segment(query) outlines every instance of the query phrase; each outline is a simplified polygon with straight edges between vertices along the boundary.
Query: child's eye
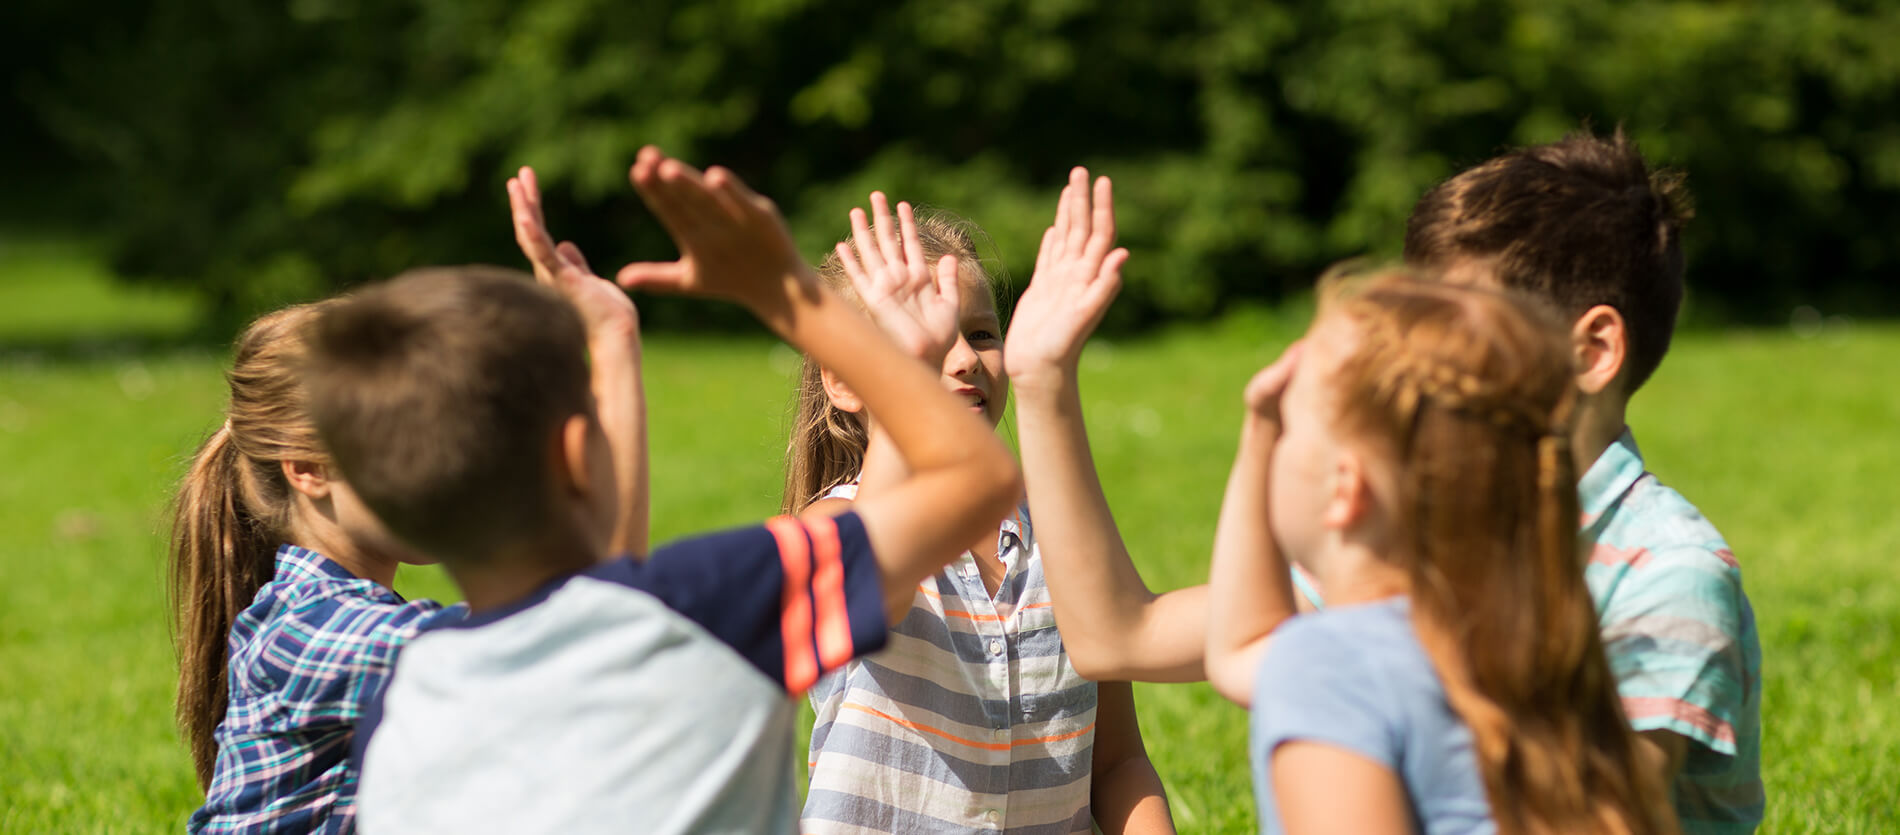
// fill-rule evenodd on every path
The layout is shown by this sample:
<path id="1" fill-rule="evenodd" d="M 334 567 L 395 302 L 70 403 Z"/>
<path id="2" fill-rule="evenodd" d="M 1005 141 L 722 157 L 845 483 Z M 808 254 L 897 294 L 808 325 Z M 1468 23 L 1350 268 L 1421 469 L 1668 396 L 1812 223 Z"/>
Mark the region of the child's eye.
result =
<path id="1" fill-rule="evenodd" d="M 997 335 L 993 331 L 986 329 L 976 329 L 969 332 L 966 336 L 967 341 L 972 343 L 987 342 L 992 342 L 998 339 Z"/>

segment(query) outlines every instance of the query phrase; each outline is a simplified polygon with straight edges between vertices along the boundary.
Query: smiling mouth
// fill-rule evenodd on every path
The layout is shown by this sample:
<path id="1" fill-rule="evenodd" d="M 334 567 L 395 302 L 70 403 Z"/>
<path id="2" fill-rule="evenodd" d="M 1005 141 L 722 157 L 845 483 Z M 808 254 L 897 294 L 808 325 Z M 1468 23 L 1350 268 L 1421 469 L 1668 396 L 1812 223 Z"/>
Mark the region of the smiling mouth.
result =
<path id="1" fill-rule="evenodd" d="M 981 412 L 985 411 L 987 404 L 987 399 L 980 391 L 973 388 L 965 388 L 957 390 L 953 393 L 965 399 L 970 404 L 970 408 L 974 411 Z"/>

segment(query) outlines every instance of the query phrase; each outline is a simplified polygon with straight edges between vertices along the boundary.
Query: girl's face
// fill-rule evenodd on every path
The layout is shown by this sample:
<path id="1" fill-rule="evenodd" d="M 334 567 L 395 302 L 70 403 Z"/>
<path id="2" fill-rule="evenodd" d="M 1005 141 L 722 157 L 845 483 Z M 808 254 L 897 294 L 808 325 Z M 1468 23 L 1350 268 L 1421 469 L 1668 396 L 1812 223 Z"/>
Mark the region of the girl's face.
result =
<path id="1" fill-rule="evenodd" d="M 1306 338 L 1303 352 L 1280 403 L 1281 431 L 1271 460 L 1269 518 L 1275 537 L 1287 558 L 1311 571 L 1331 523 L 1343 457 L 1350 452 L 1343 438 L 1336 432 L 1337 372 L 1356 344 L 1356 331 L 1348 318 L 1335 315 L 1317 320 Z"/>
<path id="2" fill-rule="evenodd" d="M 969 402 L 971 409 L 984 416 L 993 427 L 1000 424 L 1008 397 L 1008 382 L 1003 370 L 1003 330 L 987 279 L 979 276 L 962 280 L 959 329 L 959 338 L 944 359 L 942 377 L 945 387 Z"/>

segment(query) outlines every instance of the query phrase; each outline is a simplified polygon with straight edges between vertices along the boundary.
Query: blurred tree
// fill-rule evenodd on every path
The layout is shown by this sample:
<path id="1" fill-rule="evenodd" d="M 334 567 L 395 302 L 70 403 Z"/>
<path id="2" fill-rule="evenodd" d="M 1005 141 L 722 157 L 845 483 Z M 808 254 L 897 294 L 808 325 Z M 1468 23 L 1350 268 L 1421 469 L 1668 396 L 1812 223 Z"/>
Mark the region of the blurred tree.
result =
<path id="1" fill-rule="evenodd" d="M 35 113 L 112 188 L 97 220 L 127 272 L 197 285 L 233 314 L 430 262 L 515 261 L 500 182 L 520 163 L 542 172 L 556 233 L 576 238 L 602 268 L 671 251 L 624 184 L 625 166 L 646 141 L 692 160 L 725 162 L 779 200 L 812 255 L 844 233 L 844 211 L 872 188 L 966 213 L 993 235 L 1000 265 L 1024 279 L 1067 166 L 1079 162 L 1116 177 L 1125 241 L 1136 253 L 1113 325 L 1208 314 L 1234 298 L 1274 298 L 1307 285 L 1327 262 L 1368 251 L 1392 254 L 1411 203 L 1430 184 L 1508 144 L 1550 140 L 1590 119 L 1602 129 L 1624 122 L 1654 158 L 1686 169 L 1701 210 L 1689 236 L 1696 305 L 1728 314 L 1777 316 L 1799 302 L 1893 308 L 1900 293 L 1887 278 L 1900 246 L 1900 72 L 1900 7 L 1890 3 L 1685 0 L 1632 5 L 1601 0 L 1302 0 L 1272 5 L 1237 0 L 1104 4 L 1075 0 L 960 0 L 954 3 L 791 0 L 283 0 L 180 0 L 127 7 L 62 48 L 58 64 L 26 82 Z M 648 302 L 649 322 L 695 321 L 720 314 L 705 306 Z"/>

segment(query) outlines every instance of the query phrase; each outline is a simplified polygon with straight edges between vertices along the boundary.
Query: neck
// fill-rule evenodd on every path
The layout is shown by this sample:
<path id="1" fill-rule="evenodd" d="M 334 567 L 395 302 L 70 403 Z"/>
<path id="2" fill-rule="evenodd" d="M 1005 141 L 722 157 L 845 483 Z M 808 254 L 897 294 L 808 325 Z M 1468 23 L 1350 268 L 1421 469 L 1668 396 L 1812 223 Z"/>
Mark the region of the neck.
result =
<path id="1" fill-rule="evenodd" d="M 293 544 L 315 551 L 342 567 L 356 577 L 373 581 L 385 587 L 392 587 L 399 562 L 396 558 L 378 554 L 362 548 L 333 520 L 320 513 L 309 512 L 301 505 L 293 511 L 289 538 Z"/>
<path id="2" fill-rule="evenodd" d="M 445 568 L 464 594 L 471 612 L 481 612 L 518 602 L 555 580 L 580 572 L 598 563 L 598 550 L 575 536 L 551 536 L 522 541 L 492 551 L 477 560 L 461 563 L 445 561 Z"/>
<path id="3" fill-rule="evenodd" d="M 1579 479 L 1602 454 L 1622 433 L 1626 427 L 1627 400 L 1619 395 L 1606 391 L 1583 397 L 1579 405 L 1572 431 L 1571 444 L 1576 475 Z"/>
<path id="4" fill-rule="evenodd" d="M 1371 548 L 1357 544 L 1343 544 L 1334 547 L 1310 568 L 1319 586 L 1321 595 L 1328 607 L 1369 602 L 1404 594 L 1408 586 L 1404 572 L 1377 556 Z"/>

